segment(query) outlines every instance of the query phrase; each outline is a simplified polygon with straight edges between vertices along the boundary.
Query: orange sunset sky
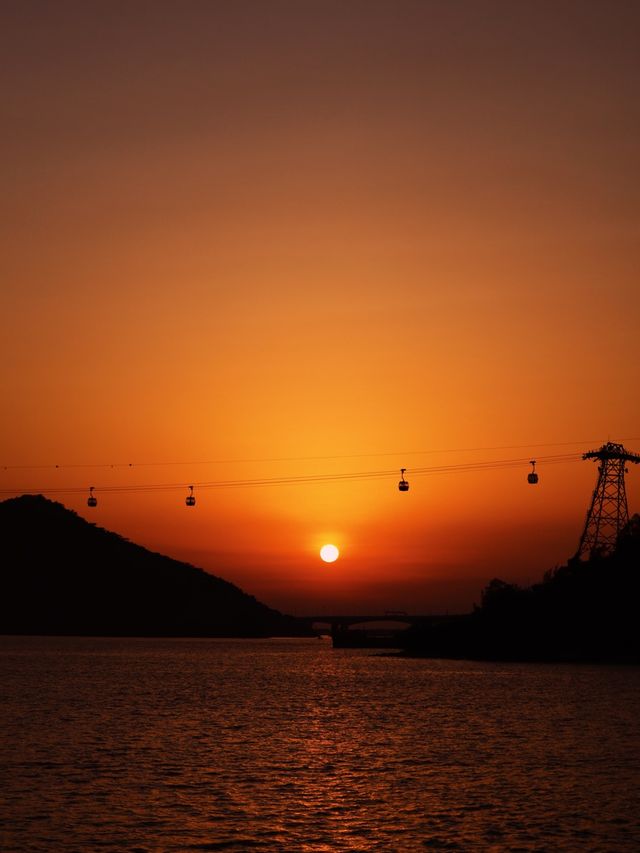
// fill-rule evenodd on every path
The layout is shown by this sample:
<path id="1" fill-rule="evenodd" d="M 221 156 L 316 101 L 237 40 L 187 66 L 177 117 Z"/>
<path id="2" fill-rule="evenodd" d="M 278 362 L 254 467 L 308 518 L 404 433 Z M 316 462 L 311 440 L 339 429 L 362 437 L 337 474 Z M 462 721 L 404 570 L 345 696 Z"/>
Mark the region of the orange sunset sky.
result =
<path id="1" fill-rule="evenodd" d="M 640 6 L 636 2 L 443 0 L 323 0 L 40 2 L 8 0 L 2 4 L 2 284 L 0 498 L 37 490 L 136 542 L 220 574 L 272 606 L 298 614 L 385 609 L 438 612 L 469 609 L 490 577 L 531 582 L 575 552 L 597 470 L 578 456 L 610 439 L 640 452 L 639 335 Z M 416 468 L 521 459 L 515 467 L 419 474 Z M 627 480 L 630 512 L 640 512 L 640 471 L 632 465 Z M 329 566 L 317 557 L 322 543 L 335 542 L 342 556 Z M 308 476 L 307 484 L 249 485 L 245 481 Z M 380 477 L 319 481 L 314 477 L 380 471 Z M 539 486 L 526 484 L 530 458 L 538 458 Z M 410 492 L 398 493 L 399 467 L 407 467 Z M 194 482 L 197 506 L 185 508 L 186 487 Z M 98 508 L 86 507 L 88 486 L 95 485 Z M 553 465 L 543 458 L 566 454 L 573 458 Z M 166 483 L 176 489 L 132 490 Z"/>

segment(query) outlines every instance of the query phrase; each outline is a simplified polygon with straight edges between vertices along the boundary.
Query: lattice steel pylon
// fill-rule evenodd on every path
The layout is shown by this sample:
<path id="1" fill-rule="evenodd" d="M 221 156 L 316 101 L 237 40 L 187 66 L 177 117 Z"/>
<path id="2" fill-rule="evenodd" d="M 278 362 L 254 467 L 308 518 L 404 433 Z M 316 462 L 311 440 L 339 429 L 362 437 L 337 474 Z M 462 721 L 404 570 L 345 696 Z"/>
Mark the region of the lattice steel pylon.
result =
<path id="1" fill-rule="evenodd" d="M 575 557 L 578 559 L 611 553 L 615 549 L 618 535 L 628 522 L 629 518 L 625 484 L 626 463 L 640 464 L 640 455 L 628 452 L 621 444 L 608 442 L 599 449 L 583 454 L 583 460 L 596 459 L 600 460 L 598 479 L 587 514 L 584 528 Z"/>

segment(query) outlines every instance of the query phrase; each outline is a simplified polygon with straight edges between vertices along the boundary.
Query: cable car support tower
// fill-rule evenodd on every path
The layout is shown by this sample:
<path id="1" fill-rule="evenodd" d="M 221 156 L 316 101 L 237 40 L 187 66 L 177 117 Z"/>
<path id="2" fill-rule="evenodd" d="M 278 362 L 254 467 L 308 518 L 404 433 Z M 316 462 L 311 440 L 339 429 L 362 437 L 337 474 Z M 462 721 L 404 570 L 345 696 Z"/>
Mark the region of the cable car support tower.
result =
<path id="1" fill-rule="evenodd" d="M 583 460 L 599 460 L 598 477 L 575 558 L 580 559 L 609 554 L 615 549 L 619 533 L 628 523 L 629 519 L 625 483 L 626 463 L 640 464 L 640 456 L 626 450 L 622 444 L 608 442 L 600 448 L 583 454 Z"/>

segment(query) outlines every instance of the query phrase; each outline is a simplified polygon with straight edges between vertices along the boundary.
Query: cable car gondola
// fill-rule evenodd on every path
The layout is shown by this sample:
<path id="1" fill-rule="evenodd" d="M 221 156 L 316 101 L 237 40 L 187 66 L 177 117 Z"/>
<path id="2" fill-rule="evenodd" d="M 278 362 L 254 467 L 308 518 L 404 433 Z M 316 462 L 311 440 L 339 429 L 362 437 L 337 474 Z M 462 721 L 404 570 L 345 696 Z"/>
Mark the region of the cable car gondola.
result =
<path id="1" fill-rule="evenodd" d="M 189 485 L 190 493 L 185 500 L 186 506 L 190 507 L 195 506 L 196 502 L 196 501 L 194 494 L 193 495 L 194 488 L 192 484 L 190 487 Z"/>
<path id="2" fill-rule="evenodd" d="M 536 464 L 535 460 L 531 460 L 532 471 L 528 475 L 527 480 L 529 484 L 538 484 L 538 475 L 535 470 L 535 466 Z"/>
<path id="3" fill-rule="evenodd" d="M 87 501 L 87 505 L 90 507 L 96 507 L 97 505 L 97 498 L 93 495 L 94 487 L 92 486 L 89 490 L 89 496 Z"/>
<path id="4" fill-rule="evenodd" d="M 409 491 L 409 484 L 407 480 L 406 480 L 404 476 L 406 469 L 402 467 L 401 472 L 401 479 L 398 485 L 399 491 L 404 492 Z"/>

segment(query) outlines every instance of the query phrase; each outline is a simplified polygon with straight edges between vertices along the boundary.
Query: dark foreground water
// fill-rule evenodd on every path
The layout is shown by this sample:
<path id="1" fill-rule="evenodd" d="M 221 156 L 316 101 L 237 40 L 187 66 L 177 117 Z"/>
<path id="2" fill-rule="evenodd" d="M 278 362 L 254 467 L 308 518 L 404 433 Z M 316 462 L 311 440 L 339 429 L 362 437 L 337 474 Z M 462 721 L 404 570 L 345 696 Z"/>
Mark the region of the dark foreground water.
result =
<path id="1" fill-rule="evenodd" d="M 573 850 L 640 850 L 640 668 L 467 663 L 374 657 L 362 650 L 333 651 L 324 640 L 249 641 L 4 638 L 0 638 L 0 849 L 4 851 L 274 851 Z"/>

